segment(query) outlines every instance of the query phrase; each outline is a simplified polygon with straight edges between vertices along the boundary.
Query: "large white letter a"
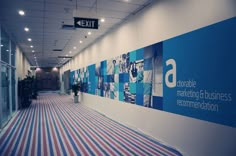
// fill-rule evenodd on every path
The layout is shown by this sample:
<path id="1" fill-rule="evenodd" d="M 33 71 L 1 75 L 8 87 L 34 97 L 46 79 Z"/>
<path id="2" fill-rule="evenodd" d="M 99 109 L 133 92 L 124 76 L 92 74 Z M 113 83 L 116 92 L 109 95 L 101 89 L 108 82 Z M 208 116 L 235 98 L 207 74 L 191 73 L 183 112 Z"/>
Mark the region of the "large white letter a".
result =
<path id="1" fill-rule="evenodd" d="M 172 69 L 168 70 L 165 76 L 165 81 L 166 85 L 170 88 L 172 88 L 176 87 L 176 63 L 174 59 L 170 59 L 166 61 L 166 66 L 171 65 L 172 65 Z M 172 74 L 172 80 L 173 81 L 169 80 L 169 78 Z"/>

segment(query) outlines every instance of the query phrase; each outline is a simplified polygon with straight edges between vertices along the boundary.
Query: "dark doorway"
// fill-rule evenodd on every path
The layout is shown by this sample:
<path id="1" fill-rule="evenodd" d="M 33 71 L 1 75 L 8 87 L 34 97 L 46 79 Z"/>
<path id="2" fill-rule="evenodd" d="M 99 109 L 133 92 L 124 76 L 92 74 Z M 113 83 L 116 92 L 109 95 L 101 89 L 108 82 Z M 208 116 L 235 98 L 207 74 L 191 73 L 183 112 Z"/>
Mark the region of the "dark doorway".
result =
<path id="1" fill-rule="evenodd" d="M 56 68 L 37 68 L 36 73 L 37 87 L 39 91 L 54 90 L 52 91 L 59 90 L 60 83 L 59 78 L 59 70 Z"/>
<path id="2" fill-rule="evenodd" d="M 67 94 L 70 94 L 70 70 L 66 70 L 68 71 L 65 71 L 63 77 L 64 85 L 64 89 Z"/>

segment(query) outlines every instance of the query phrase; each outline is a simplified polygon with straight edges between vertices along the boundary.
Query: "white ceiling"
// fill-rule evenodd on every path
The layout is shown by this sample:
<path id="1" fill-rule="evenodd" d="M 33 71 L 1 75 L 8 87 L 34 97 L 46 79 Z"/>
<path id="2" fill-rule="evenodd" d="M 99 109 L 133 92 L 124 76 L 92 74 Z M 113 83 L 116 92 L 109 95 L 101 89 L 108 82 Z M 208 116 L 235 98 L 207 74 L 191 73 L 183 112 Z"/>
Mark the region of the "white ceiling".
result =
<path id="1" fill-rule="evenodd" d="M 36 61 L 40 67 L 51 67 L 60 66 L 69 60 L 69 59 L 58 58 L 58 56 L 66 56 L 64 55 L 74 56 L 90 44 L 110 30 L 112 28 L 121 23 L 134 13 L 140 10 L 146 6 L 152 3 L 153 0 L 76 0 L 4 0 L 0 0 L 0 24 L 10 32 L 12 37 L 22 50 L 32 65 L 37 66 Z M 105 17 L 106 22 L 98 24 L 100 25 L 98 30 L 82 29 L 62 29 L 62 24 L 73 25 L 74 23 L 73 15 L 80 17 L 96 18 L 100 19 Z M 20 9 L 25 11 L 25 16 L 21 16 L 17 13 Z M 25 33 L 24 29 L 25 26 L 29 27 L 30 31 Z M 30 45 L 33 45 L 35 51 L 33 54 Z M 62 49 L 62 52 L 53 51 L 53 49 Z M 32 42 L 27 41 L 28 37 L 32 38 Z M 88 31 L 92 31 L 92 35 L 87 35 Z M 78 42 L 82 40 L 82 45 Z M 78 48 L 73 49 L 74 45 Z M 38 58 L 35 60 L 34 55 Z M 73 53 L 69 53 L 70 50 Z"/>

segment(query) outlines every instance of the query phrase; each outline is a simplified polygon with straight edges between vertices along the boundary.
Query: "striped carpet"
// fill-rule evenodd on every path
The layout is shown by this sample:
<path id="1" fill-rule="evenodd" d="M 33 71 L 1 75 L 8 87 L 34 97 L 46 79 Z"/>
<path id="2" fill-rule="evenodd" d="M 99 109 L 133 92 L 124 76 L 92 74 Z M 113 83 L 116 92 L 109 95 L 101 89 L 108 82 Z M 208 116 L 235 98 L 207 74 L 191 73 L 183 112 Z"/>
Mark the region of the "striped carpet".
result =
<path id="1" fill-rule="evenodd" d="M 40 155 L 44 156 L 51 155 L 67 155 L 71 156 L 76 155 L 85 155 L 91 156 L 96 155 L 100 156 L 105 155 L 153 155 L 157 156 L 160 155 L 177 156 L 182 155 L 176 150 L 166 146 L 148 137 L 122 125 L 106 117 L 101 114 L 90 109 L 83 105 L 73 104 L 72 100 L 67 96 L 60 96 L 56 94 L 41 94 L 36 101 L 33 101 L 32 105 L 28 108 L 17 112 L 17 113 L 1 133 L 0 140 L 0 155 Z"/>

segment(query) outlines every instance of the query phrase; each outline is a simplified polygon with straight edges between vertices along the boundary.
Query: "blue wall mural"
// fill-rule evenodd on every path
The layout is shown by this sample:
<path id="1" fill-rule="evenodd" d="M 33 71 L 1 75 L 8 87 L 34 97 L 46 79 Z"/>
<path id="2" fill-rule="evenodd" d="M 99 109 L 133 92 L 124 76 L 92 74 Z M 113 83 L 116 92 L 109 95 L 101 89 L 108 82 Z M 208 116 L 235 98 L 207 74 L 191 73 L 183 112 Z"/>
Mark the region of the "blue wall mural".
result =
<path id="1" fill-rule="evenodd" d="M 128 52 L 114 58 L 108 59 L 86 67 L 71 72 L 71 84 L 77 81 L 82 82 L 82 90 L 83 92 L 142 106 L 191 117 L 199 119 L 236 127 L 236 105 L 233 101 L 235 98 L 235 89 L 233 84 L 235 79 L 235 70 L 234 63 L 236 48 L 235 44 L 236 38 L 236 18 L 232 18 L 188 33 L 143 48 Z"/>

